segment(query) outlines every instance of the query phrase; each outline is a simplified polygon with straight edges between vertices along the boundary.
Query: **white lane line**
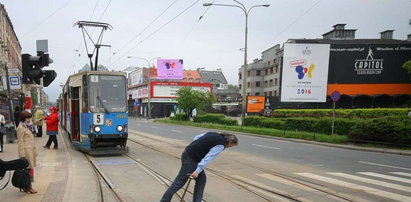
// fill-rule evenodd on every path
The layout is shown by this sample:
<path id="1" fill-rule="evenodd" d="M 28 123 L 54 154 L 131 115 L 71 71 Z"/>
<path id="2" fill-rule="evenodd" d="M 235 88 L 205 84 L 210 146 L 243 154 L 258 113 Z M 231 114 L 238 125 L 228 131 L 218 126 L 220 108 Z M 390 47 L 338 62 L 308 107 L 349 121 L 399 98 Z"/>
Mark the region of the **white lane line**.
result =
<path id="1" fill-rule="evenodd" d="M 402 195 L 389 192 L 360 185 L 335 179 L 321 176 L 319 175 L 308 173 L 296 173 L 296 174 L 309 178 L 322 181 L 327 183 L 331 183 L 336 185 L 341 186 L 352 189 L 356 189 L 360 192 L 364 192 L 385 198 L 387 198 L 399 201 L 411 201 L 411 197 L 405 196 Z"/>
<path id="2" fill-rule="evenodd" d="M 406 177 L 411 177 L 411 173 L 399 172 L 391 172 L 390 173 L 399 175 L 408 176 Z"/>
<path id="3" fill-rule="evenodd" d="M 362 182 L 373 184 L 381 186 L 399 190 L 407 192 L 411 192 L 411 188 L 409 187 L 395 184 L 381 181 L 371 179 L 357 176 L 343 173 L 328 173 L 328 174 L 346 178 Z"/>
<path id="4" fill-rule="evenodd" d="M 411 184 L 411 179 L 402 178 L 388 175 L 381 174 L 370 172 L 357 172 L 360 174 L 371 176 L 377 177 L 390 180 L 401 182 L 407 183 Z"/>
<path id="5" fill-rule="evenodd" d="M 172 130 L 170 131 L 181 133 L 183 131 L 176 130 Z"/>
<path id="6" fill-rule="evenodd" d="M 261 145 L 255 144 L 251 144 L 254 146 L 260 147 L 273 149 L 278 150 L 282 150 L 279 148 L 273 147 Z"/>
<path id="7" fill-rule="evenodd" d="M 317 194 L 322 196 L 323 197 L 332 197 L 330 198 L 334 200 L 332 201 L 342 201 L 346 202 L 348 200 L 343 200 L 332 195 L 326 193 L 318 192 L 319 191 L 315 189 L 310 187 L 299 184 L 296 182 L 291 181 L 280 177 L 275 176 L 271 174 L 265 173 L 261 173 L 256 175 L 270 180 L 276 183 L 280 183 L 291 186 L 294 188 L 296 188 L 310 192 L 314 192 Z M 356 198 L 357 201 L 360 201 L 358 200 L 360 199 Z"/>
<path id="8" fill-rule="evenodd" d="M 287 202 L 291 201 L 287 199 L 276 194 L 271 193 L 270 191 L 282 194 L 283 195 L 293 197 L 295 198 L 297 196 L 291 195 L 289 194 L 280 190 L 276 189 L 275 188 L 258 182 L 250 179 L 249 178 L 245 178 L 241 176 L 235 175 L 231 176 L 234 178 L 235 183 L 237 183 L 249 189 L 259 193 L 267 196 L 273 199 L 276 199 L 273 201 L 281 201 Z M 307 200 L 303 200 L 301 201 L 305 201 Z M 267 190 L 269 191 L 264 191 Z"/>
<path id="9" fill-rule="evenodd" d="M 360 163 L 372 165 L 375 165 L 380 166 L 393 168 L 406 170 L 410 170 L 411 172 L 411 169 L 409 168 L 400 167 L 388 165 L 381 164 L 368 162 L 360 161 L 358 162 Z"/>

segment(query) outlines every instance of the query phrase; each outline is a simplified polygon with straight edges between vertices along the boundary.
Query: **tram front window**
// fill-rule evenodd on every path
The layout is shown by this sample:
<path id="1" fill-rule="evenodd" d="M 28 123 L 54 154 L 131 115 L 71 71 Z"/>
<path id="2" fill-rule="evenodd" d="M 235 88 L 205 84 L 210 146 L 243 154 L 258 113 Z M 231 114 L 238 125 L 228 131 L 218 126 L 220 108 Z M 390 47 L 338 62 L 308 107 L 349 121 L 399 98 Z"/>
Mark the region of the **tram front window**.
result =
<path id="1" fill-rule="evenodd" d="M 89 80 L 89 104 L 91 112 L 126 112 L 126 80 L 124 76 L 110 75 L 90 75 Z"/>

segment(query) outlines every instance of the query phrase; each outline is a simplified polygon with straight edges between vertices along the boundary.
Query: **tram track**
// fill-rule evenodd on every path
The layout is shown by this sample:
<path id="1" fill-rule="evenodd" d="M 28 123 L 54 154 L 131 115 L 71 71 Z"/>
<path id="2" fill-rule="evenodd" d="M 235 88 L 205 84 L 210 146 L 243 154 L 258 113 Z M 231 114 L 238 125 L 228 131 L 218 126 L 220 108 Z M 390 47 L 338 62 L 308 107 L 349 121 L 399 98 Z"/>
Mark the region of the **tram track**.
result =
<path id="1" fill-rule="evenodd" d="M 265 201 L 272 201 L 272 198 L 271 198 L 260 193 L 261 191 L 276 195 L 291 201 L 301 202 L 304 201 L 297 198 L 282 192 L 276 190 L 268 189 L 261 187 L 243 180 L 236 179 L 228 175 L 213 169 L 207 168 L 205 169 L 208 171 L 214 174 L 220 178 L 226 181 L 247 191 L 255 195 L 261 199 Z M 135 140 L 129 138 L 128 141 L 129 141 L 142 146 L 169 156 L 178 159 L 182 159 L 179 157 L 171 154 L 160 150 L 155 148 L 151 146 L 146 145 Z M 193 194 L 190 190 L 186 191 L 191 194 Z M 157 173 L 159 173 L 154 170 L 153 171 Z M 162 176 L 164 175 L 159 174 Z M 170 179 L 167 180 L 171 181 Z"/>
<path id="2" fill-rule="evenodd" d="M 295 184 L 306 189 L 321 193 L 323 196 L 327 196 L 339 201 L 343 201 L 352 202 L 357 200 L 347 195 L 333 191 L 328 189 L 322 185 L 300 179 L 299 178 L 284 174 L 275 171 L 260 167 L 237 160 L 232 159 L 230 160 L 240 164 L 257 170 L 263 173 L 275 176 L 282 179 L 287 182 Z M 250 183 L 243 179 L 234 177 L 223 173 L 211 168 L 206 168 L 206 170 L 225 180 L 254 194 L 260 198 L 267 201 L 272 201 L 272 199 L 261 193 L 261 191 L 267 193 L 276 195 L 291 201 L 307 201 L 299 197 L 285 193 L 281 191 L 261 186 L 257 184 Z M 129 141 L 142 146 L 169 156 L 180 160 L 180 157 L 174 155 L 163 151 L 154 147 L 137 141 L 129 138 Z M 156 141 L 160 141 L 158 139 L 139 134 L 139 136 L 145 138 Z M 169 142 L 168 144 L 175 146 Z"/>
<path id="3" fill-rule="evenodd" d="M 110 182 L 109 178 L 105 175 L 95 162 L 92 160 L 88 154 L 84 154 L 85 158 L 90 162 L 96 175 L 98 182 L 98 187 L 100 196 L 100 200 L 101 202 L 105 202 L 105 193 L 103 185 L 103 183 L 107 186 L 116 200 L 120 202 L 125 202 L 125 201 L 115 189 L 114 185 Z"/>

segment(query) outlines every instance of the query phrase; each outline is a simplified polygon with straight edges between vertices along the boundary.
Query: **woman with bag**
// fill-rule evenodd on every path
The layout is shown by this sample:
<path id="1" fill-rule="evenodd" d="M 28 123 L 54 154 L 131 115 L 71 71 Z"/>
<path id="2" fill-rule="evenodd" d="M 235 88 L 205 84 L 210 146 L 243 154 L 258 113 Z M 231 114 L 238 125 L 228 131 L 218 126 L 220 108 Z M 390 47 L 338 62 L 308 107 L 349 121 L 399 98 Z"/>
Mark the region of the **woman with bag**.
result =
<path id="1" fill-rule="evenodd" d="M 18 147 L 19 157 L 20 158 L 24 157 L 28 160 L 29 164 L 30 179 L 33 181 L 34 177 L 34 168 L 36 165 L 36 160 L 37 154 L 34 135 L 36 131 L 34 126 L 31 122 L 32 114 L 26 111 L 24 111 L 20 113 L 21 122 L 17 128 Z M 31 194 L 37 193 L 36 189 L 35 191 L 31 186 L 29 188 L 25 188 L 24 191 Z"/>
<path id="2" fill-rule="evenodd" d="M 58 117 L 57 108 L 54 106 L 53 106 L 49 109 L 51 113 L 49 116 L 48 116 L 44 118 L 44 119 L 46 123 L 46 133 L 49 137 L 49 138 L 45 146 L 43 146 L 43 148 L 50 149 L 51 143 L 54 142 L 54 149 L 58 149 L 58 143 L 57 139 L 58 129 Z"/>

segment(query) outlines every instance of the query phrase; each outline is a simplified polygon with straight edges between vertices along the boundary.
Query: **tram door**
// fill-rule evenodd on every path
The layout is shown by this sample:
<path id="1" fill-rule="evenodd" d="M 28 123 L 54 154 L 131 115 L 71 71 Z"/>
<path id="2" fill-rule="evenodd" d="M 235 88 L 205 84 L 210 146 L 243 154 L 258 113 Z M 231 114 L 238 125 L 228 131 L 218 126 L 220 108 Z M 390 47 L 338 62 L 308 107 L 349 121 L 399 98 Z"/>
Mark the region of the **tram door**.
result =
<path id="1" fill-rule="evenodd" d="M 80 120 L 79 119 L 79 114 L 80 108 L 79 103 L 79 87 L 72 87 L 71 91 L 72 95 L 71 104 L 71 130 L 72 140 L 74 141 L 78 141 L 80 132 L 79 127 Z"/>

